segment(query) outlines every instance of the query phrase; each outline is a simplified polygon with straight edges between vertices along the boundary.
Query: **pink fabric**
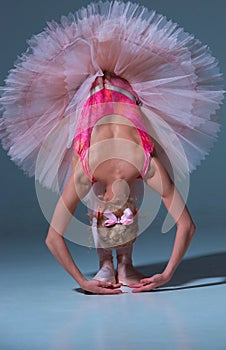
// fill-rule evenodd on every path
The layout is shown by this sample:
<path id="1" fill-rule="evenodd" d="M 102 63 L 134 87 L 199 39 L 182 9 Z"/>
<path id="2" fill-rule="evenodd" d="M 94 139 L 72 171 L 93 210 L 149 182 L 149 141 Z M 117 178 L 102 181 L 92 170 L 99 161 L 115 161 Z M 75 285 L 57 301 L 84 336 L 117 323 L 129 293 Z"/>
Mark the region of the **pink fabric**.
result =
<path id="1" fill-rule="evenodd" d="M 162 15 L 130 1 L 96 1 L 67 16 L 62 17 L 59 24 L 51 20 L 42 32 L 32 36 L 28 43 L 29 47 L 16 62 L 5 81 L 5 86 L 1 88 L 0 107 L 2 115 L 0 119 L 0 137 L 3 148 L 7 151 L 10 158 L 30 176 L 34 176 L 44 186 L 57 192 L 65 186 L 72 170 L 73 142 L 78 124 L 79 111 L 86 100 L 92 84 L 104 71 L 108 71 L 127 80 L 142 102 L 141 110 L 150 136 L 155 142 L 156 153 L 173 180 L 181 180 L 194 170 L 209 153 L 218 136 L 220 128 L 219 111 L 224 98 L 224 90 L 223 77 L 218 62 L 208 47 L 171 20 Z M 114 83 L 124 84 L 124 81 L 114 81 Z M 127 109 L 131 108 L 136 105 L 128 104 Z M 138 118 L 137 123 L 142 119 Z"/>
<path id="2" fill-rule="evenodd" d="M 115 214 L 110 211 L 107 211 L 103 212 L 103 215 L 108 218 L 107 219 L 104 223 L 103 225 L 107 227 L 110 226 L 117 224 L 129 225 L 133 223 L 133 214 L 130 208 L 126 208 L 123 213 L 123 215 L 119 218 L 117 218 Z"/>
<path id="3" fill-rule="evenodd" d="M 139 103 L 138 97 L 135 94 L 128 82 L 118 77 L 111 76 L 110 81 L 103 79 L 105 88 L 92 94 L 86 101 L 81 111 L 77 129 L 75 134 L 74 143 L 74 149 L 78 155 L 86 175 L 94 182 L 96 181 L 91 173 L 88 160 L 88 156 L 90 144 L 90 141 L 92 130 L 96 122 L 103 117 L 110 114 L 118 114 L 124 116 L 134 124 L 140 137 L 145 154 L 145 158 L 143 168 L 141 174 L 142 178 L 145 175 L 149 165 L 150 157 L 154 148 L 154 144 L 147 132 L 141 115 L 138 109 L 135 101 L 131 99 L 133 97 Z M 91 88 L 91 90 L 98 86 L 98 79 L 97 77 Z M 111 90 L 111 86 L 118 87 L 124 90 L 118 91 Z M 125 95 L 122 91 L 128 92 L 132 95 L 131 98 Z"/>

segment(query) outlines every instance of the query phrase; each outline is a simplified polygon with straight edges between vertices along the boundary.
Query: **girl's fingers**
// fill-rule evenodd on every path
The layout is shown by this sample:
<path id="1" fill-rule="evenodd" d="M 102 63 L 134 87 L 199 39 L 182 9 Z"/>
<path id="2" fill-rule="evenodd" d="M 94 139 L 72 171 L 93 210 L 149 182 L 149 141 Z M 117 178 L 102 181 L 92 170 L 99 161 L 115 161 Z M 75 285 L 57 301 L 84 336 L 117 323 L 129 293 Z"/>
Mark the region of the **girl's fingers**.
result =
<path id="1" fill-rule="evenodd" d="M 143 283 L 133 283 L 128 286 L 131 288 L 136 288 L 144 286 L 143 285 Z"/>
<path id="2" fill-rule="evenodd" d="M 150 283 L 149 285 L 143 286 L 139 288 L 134 289 L 133 288 L 132 293 L 144 292 L 145 291 L 150 291 L 156 288 L 156 285 L 154 284 L 151 285 Z"/>
<path id="3" fill-rule="evenodd" d="M 152 278 L 143 278 L 145 279 L 141 279 L 140 282 L 143 283 L 148 283 L 152 282 Z"/>
<path id="4" fill-rule="evenodd" d="M 114 285 L 110 282 L 106 282 L 102 285 L 105 287 L 105 286 L 108 287 L 112 287 Z"/>
<path id="5" fill-rule="evenodd" d="M 99 294 L 120 294 L 123 292 L 119 289 L 114 289 L 104 288 L 100 288 L 98 291 Z"/>
<path id="6" fill-rule="evenodd" d="M 120 288 L 122 285 L 122 283 L 117 283 L 113 284 L 110 282 L 100 282 L 100 286 L 106 288 Z"/>
<path id="7" fill-rule="evenodd" d="M 108 287 L 112 287 L 112 283 L 110 282 L 105 282 L 99 281 L 98 286 L 101 287 L 107 288 Z"/>

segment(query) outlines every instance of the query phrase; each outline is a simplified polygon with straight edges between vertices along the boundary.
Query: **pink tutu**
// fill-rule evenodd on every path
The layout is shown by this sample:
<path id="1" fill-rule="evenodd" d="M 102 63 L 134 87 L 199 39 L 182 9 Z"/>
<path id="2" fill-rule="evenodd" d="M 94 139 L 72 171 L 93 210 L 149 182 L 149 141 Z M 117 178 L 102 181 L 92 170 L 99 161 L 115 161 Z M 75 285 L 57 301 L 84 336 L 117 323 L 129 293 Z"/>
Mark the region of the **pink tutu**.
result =
<path id="1" fill-rule="evenodd" d="M 58 181 L 64 183 L 70 174 L 73 143 L 79 113 L 97 76 L 102 76 L 104 71 L 108 71 L 127 80 L 141 101 L 140 111 L 149 123 L 150 137 L 154 138 L 156 151 L 169 171 L 168 159 L 178 175 L 183 174 L 177 143 L 173 138 L 177 138 L 182 146 L 186 156 L 189 172 L 193 171 L 200 162 L 208 153 L 217 135 L 219 128 L 217 113 L 223 100 L 222 75 L 219 71 L 218 62 L 212 55 L 210 49 L 171 21 L 167 21 L 165 17 L 136 4 L 115 1 L 94 3 L 67 17 L 62 17 L 60 25 L 54 22 L 48 23 L 48 27 L 41 33 L 32 37 L 29 43 L 29 49 L 19 60 L 10 72 L 2 89 L 1 103 L 3 114 L 0 123 L 0 135 L 3 146 L 12 160 L 24 169 L 29 176 L 36 175 L 36 179 L 45 186 L 56 190 Z M 39 168 L 35 169 L 37 158 L 39 158 Z M 44 142 L 46 148 L 39 156 Z"/>

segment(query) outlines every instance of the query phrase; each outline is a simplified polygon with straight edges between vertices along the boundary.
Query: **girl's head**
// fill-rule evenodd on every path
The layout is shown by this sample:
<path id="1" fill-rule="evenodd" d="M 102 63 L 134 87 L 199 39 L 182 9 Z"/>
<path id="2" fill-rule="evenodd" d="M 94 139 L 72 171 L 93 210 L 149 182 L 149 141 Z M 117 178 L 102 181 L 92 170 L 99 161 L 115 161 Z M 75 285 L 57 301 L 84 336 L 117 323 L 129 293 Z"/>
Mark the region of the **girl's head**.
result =
<path id="1" fill-rule="evenodd" d="M 134 204 L 131 200 L 129 200 L 120 208 L 119 208 L 111 203 L 106 203 L 105 207 L 98 210 L 94 218 L 95 224 L 95 232 L 97 236 L 98 245 L 104 248 L 111 247 L 123 247 L 129 245 L 135 241 L 137 236 L 139 227 L 138 226 L 137 210 Z M 94 226 L 93 228 L 93 235 L 94 233 Z"/>

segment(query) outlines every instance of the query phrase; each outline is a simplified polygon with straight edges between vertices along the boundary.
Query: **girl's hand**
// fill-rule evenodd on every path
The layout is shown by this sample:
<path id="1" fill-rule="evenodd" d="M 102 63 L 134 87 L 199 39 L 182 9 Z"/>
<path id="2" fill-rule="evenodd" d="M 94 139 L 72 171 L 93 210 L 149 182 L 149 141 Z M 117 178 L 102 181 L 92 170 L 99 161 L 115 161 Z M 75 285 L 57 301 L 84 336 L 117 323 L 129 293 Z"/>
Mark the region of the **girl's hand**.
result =
<path id="1" fill-rule="evenodd" d="M 141 279 L 139 283 L 134 283 L 129 285 L 130 288 L 136 288 L 131 291 L 134 293 L 142 292 L 146 291 L 150 291 L 158 287 L 167 283 L 170 279 L 170 278 L 163 274 L 157 274 L 152 276 L 148 278 Z"/>
<path id="2" fill-rule="evenodd" d="M 116 288 L 120 288 L 122 285 L 121 283 L 113 284 L 110 282 L 104 282 L 93 279 L 94 280 L 86 280 L 82 283 L 81 288 L 82 288 L 86 291 L 90 292 L 94 294 L 120 294 L 123 292 L 119 289 Z"/>

